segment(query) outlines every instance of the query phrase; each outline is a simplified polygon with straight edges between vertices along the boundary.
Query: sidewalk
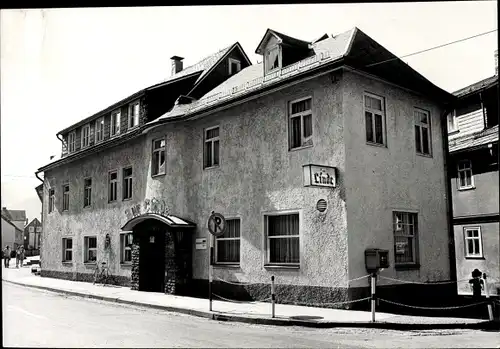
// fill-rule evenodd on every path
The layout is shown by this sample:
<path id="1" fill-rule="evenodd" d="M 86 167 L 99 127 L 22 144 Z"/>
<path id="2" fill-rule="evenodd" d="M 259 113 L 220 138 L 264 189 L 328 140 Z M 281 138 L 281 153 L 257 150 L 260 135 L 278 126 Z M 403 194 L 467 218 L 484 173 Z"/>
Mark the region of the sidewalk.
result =
<path id="1" fill-rule="evenodd" d="M 488 328 L 498 327 L 498 323 L 492 323 L 486 320 L 457 318 L 408 316 L 376 312 L 376 323 L 371 323 L 371 313 L 367 311 L 361 311 L 330 309 L 301 306 L 276 304 L 275 311 L 276 317 L 271 319 L 271 304 L 262 302 L 236 303 L 214 300 L 212 304 L 213 311 L 209 312 L 209 301 L 205 299 L 169 295 L 158 293 L 134 291 L 127 287 L 94 285 L 89 283 L 42 277 L 31 274 L 31 265 L 16 269 L 14 264 L 14 268 L 2 268 L 2 280 L 15 284 L 47 290 L 71 295 L 98 299 L 108 301 L 143 306 L 188 314 L 212 319 L 260 324 L 294 326 L 321 327 L 356 327 L 381 328 L 403 330 L 430 329 Z"/>

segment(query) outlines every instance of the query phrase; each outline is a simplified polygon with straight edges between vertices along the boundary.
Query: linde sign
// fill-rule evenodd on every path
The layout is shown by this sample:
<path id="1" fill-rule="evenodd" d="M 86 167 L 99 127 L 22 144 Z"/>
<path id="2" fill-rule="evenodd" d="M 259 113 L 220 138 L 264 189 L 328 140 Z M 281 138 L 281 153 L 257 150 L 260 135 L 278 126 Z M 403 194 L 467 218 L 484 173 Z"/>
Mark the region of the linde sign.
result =
<path id="1" fill-rule="evenodd" d="M 336 188 L 336 168 L 332 167 L 309 164 L 309 165 L 303 165 L 304 186 L 310 186 L 323 187 Z"/>
<path id="2" fill-rule="evenodd" d="M 164 216 L 168 216 L 170 212 L 169 208 L 167 206 L 165 201 L 161 199 L 151 198 L 153 199 L 145 199 L 143 203 L 135 204 L 131 208 L 124 210 L 128 220 L 134 218 L 143 214 L 152 213 Z"/>

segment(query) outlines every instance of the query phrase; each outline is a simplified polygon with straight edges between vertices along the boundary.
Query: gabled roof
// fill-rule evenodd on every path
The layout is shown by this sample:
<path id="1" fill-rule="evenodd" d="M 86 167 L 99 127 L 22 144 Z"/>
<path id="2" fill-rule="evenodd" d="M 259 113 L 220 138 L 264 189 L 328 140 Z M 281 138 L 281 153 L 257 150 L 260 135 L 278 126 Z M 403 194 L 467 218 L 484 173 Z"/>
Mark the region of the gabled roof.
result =
<path id="1" fill-rule="evenodd" d="M 477 148 L 491 143 L 498 142 L 499 137 L 498 134 L 499 129 L 497 124 L 496 126 L 475 133 L 462 136 L 457 138 L 450 141 L 449 148 L 450 153 L 471 149 Z"/>
<path id="2" fill-rule="evenodd" d="M 494 75 L 494 76 L 487 78 L 460 89 L 452 93 L 456 96 L 456 97 L 461 98 L 474 94 L 493 86 L 497 84 L 498 84 L 498 75 Z"/>
<path id="3" fill-rule="evenodd" d="M 294 38 L 271 29 L 267 29 L 267 30 L 259 44 L 255 52 L 255 53 L 259 54 L 263 54 L 264 47 L 268 40 L 270 36 L 276 37 L 281 43 L 303 48 L 308 49 L 310 42 Z"/>
<path id="4" fill-rule="evenodd" d="M 8 210 L 6 207 L 2 208 L 2 214 L 4 214 L 9 220 L 14 221 L 23 221 L 23 223 L 26 219 L 26 211 L 24 210 Z"/>
<path id="5" fill-rule="evenodd" d="M 2 219 L 10 225 L 14 227 L 16 231 L 22 232 L 22 230 L 17 227 L 9 218 L 9 217 L 4 214 L 2 210 L 1 217 Z"/>
<path id="6" fill-rule="evenodd" d="M 318 71 L 337 66 L 349 66 L 383 78 L 389 81 L 427 96 L 431 96 L 436 100 L 444 102 L 453 100 L 454 96 L 434 85 L 424 77 L 364 33 L 356 27 L 348 31 L 319 41 L 310 46 L 313 51 L 314 55 L 286 67 L 274 73 L 263 75 L 262 63 L 247 67 L 225 81 L 199 99 L 176 111 L 167 113 L 149 123 L 144 130 L 158 122 L 165 122 L 169 120 L 177 120 L 183 117 L 188 118 L 214 108 L 241 100 L 289 80 L 310 74 L 314 71 Z M 268 30 L 265 35 L 275 35 L 273 31 Z"/>
<path id="7" fill-rule="evenodd" d="M 34 218 L 30 223 L 25 226 L 25 228 L 33 225 L 41 225 L 41 222 L 36 218 Z"/>

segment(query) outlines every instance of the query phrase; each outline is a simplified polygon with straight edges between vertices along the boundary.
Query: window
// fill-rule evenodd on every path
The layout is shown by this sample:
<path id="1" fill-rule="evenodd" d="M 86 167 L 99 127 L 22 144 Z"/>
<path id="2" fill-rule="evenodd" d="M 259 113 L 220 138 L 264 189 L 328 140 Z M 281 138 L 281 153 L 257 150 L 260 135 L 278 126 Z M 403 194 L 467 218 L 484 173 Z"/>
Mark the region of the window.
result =
<path id="1" fill-rule="evenodd" d="M 416 149 L 417 153 L 421 154 L 430 155 L 431 153 L 431 145 L 430 122 L 430 117 L 428 112 L 420 109 L 414 109 L 415 129 L 415 135 Z"/>
<path id="2" fill-rule="evenodd" d="M 418 240 L 417 241 L 418 228 L 417 213 L 399 212 L 393 212 L 393 222 L 395 257 L 395 265 L 413 264 L 417 264 Z"/>
<path id="3" fill-rule="evenodd" d="M 117 171 L 111 171 L 109 174 L 109 181 L 108 198 L 108 202 L 113 202 L 117 200 L 117 188 L 118 180 Z"/>
<path id="4" fill-rule="evenodd" d="M 121 263 L 128 264 L 132 262 L 132 249 L 133 237 L 133 233 L 129 232 L 130 233 L 125 233 L 120 235 L 121 253 L 121 260 L 120 258 Z"/>
<path id="5" fill-rule="evenodd" d="M 76 148 L 76 133 L 77 132 L 73 131 L 68 134 L 68 149 L 69 153 L 75 152 Z"/>
<path id="6" fill-rule="evenodd" d="M 134 102 L 129 105 L 128 127 L 128 129 L 134 128 L 135 127 L 139 125 L 139 102 Z"/>
<path id="7" fill-rule="evenodd" d="M 289 133 L 290 149 L 298 148 L 306 146 L 312 145 L 312 98 L 307 98 L 297 101 L 291 102 L 289 106 Z"/>
<path id="8" fill-rule="evenodd" d="M 97 118 L 95 126 L 96 142 L 97 143 L 103 141 L 104 137 L 104 118 L 102 117 L 98 119 Z"/>
<path id="9" fill-rule="evenodd" d="M 69 184 L 65 185 L 63 185 L 63 206 L 62 210 L 64 211 L 68 211 L 69 209 L 69 190 L 70 192 Z"/>
<path id="10" fill-rule="evenodd" d="M 457 119 L 456 114 L 456 110 L 455 110 L 447 115 L 448 127 L 448 133 L 450 133 L 458 130 Z"/>
<path id="11" fill-rule="evenodd" d="M 91 204 L 91 197 L 92 179 L 90 178 L 86 178 L 88 179 L 84 179 L 84 207 L 89 207 Z"/>
<path id="12" fill-rule="evenodd" d="M 121 113 L 119 110 L 114 112 L 111 115 L 111 136 L 114 136 L 119 134 L 120 132 L 120 125 Z"/>
<path id="13" fill-rule="evenodd" d="M 153 140 L 153 144 L 152 165 L 152 171 L 151 171 L 153 176 L 156 175 L 165 174 L 165 139 L 163 138 L 161 139 Z"/>
<path id="14" fill-rule="evenodd" d="M 364 95 L 366 137 L 367 142 L 375 144 L 385 145 L 385 107 L 384 98 L 369 94 Z"/>
<path id="15" fill-rule="evenodd" d="M 469 189 L 474 187 L 473 174 L 472 170 L 471 161 L 469 160 L 461 160 L 458 164 L 458 189 Z"/>
<path id="16" fill-rule="evenodd" d="M 216 238 L 216 244 L 215 248 L 216 262 L 223 264 L 240 264 L 240 219 L 226 219 L 227 229 L 225 233 L 221 236 Z"/>
<path id="17" fill-rule="evenodd" d="M 483 258 L 482 245 L 482 238 L 481 234 L 480 227 L 471 227 L 469 228 L 464 228 L 465 246 L 465 257 L 476 258 Z"/>
<path id="18" fill-rule="evenodd" d="M 49 207 L 48 209 L 49 213 L 53 212 L 55 207 L 55 190 L 53 189 L 49 189 Z"/>
<path id="19" fill-rule="evenodd" d="M 299 213 L 294 214 L 278 215 L 272 215 L 266 216 L 267 258 L 269 264 L 300 264 L 299 231 Z"/>
<path id="20" fill-rule="evenodd" d="M 276 46 L 272 48 L 265 52 L 265 57 L 264 61 L 265 67 L 265 72 L 267 73 L 272 71 L 281 67 L 280 46 Z"/>
<path id="21" fill-rule="evenodd" d="M 72 238 L 64 238 L 62 239 L 63 245 L 63 257 L 62 261 L 64 262 L 68 262 L 72 261 Z"/>
<path id="22" fill-rule="evenodd" d="M 123 200 L 131 199 L 132 197 L 132 167 L 128 167 L 130 168 L 124 168 L 123 171 Z"/>
<path id="23" fill-rule="evenodd" d="M 97 258 L 97 237 L 93 236 L 94 237 L 86 236 L 88 237 L 84 237 L 84 263 L 89 263 L 96 262 Z"/>
<path id="24" fill-rule="evenodd" d="M 205 147 L 204 164 L 204 168 L 214 167 L 219 165 L 219 127 L 214 127 L 205 130 Z"/>
<path id="25" fill-rule="evenodd" d="M 81 148 L 84 148 L 89 146 L 90 144 L 90 126 L 88 125 L 86 125 L 82 127 L 81 134 Z"/>
<path id="26" fill-rule="evenodd" d="M 241 65 L 240 61 L 229 57 L 228 62 L 229 75 L 235 74 L 241 70 Z"/>

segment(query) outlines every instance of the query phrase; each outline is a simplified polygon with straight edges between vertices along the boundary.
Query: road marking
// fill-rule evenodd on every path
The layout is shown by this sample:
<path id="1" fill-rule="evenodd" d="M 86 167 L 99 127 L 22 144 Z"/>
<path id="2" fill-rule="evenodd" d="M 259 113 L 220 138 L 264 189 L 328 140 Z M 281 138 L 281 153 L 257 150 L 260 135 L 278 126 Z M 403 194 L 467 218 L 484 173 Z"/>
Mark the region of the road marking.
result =
<path id="1" fill-rule="evenodd" d="M 23 309 L 15 306 L 9 305 L 8 304 L 8 308 L 10 308 L 21 312 L 27 315 L 41 319 L 49 320 L 47 319 L 49 318 L 40 315 L 34 314 Z"/>

